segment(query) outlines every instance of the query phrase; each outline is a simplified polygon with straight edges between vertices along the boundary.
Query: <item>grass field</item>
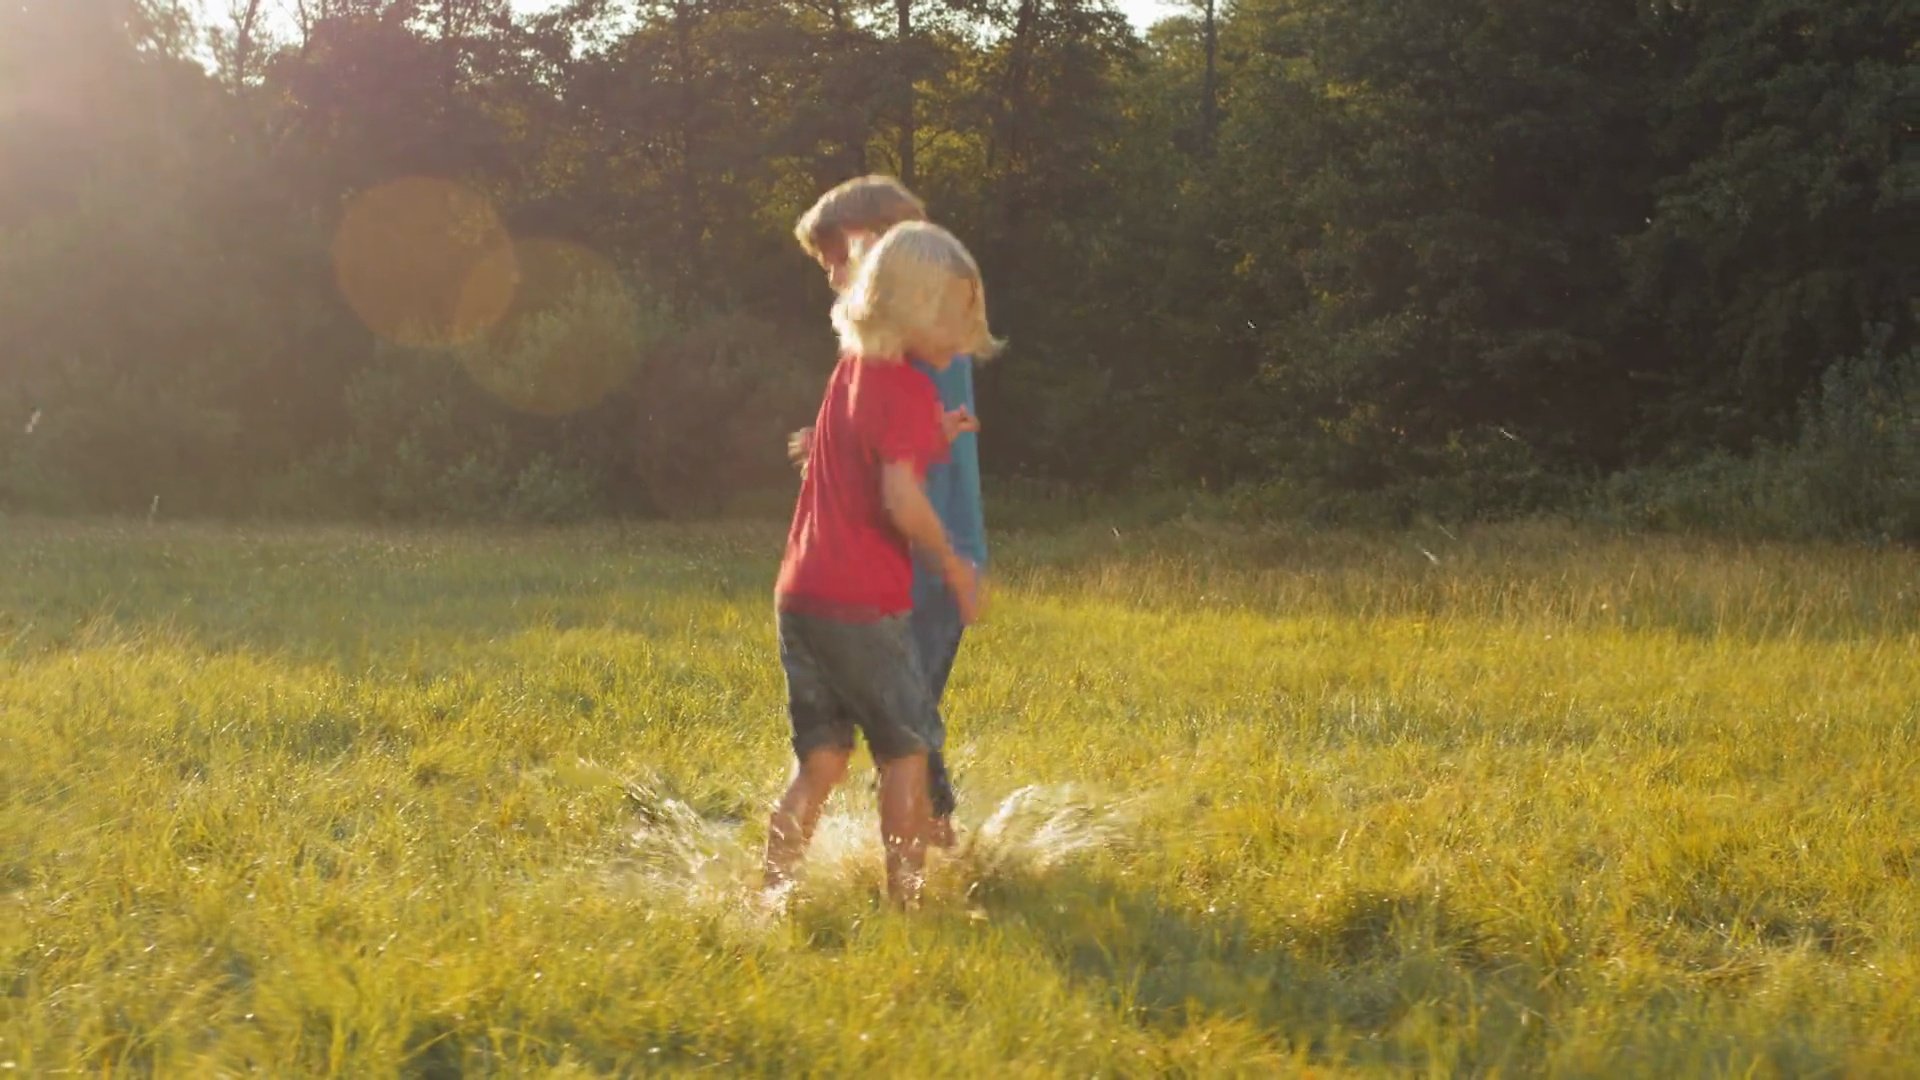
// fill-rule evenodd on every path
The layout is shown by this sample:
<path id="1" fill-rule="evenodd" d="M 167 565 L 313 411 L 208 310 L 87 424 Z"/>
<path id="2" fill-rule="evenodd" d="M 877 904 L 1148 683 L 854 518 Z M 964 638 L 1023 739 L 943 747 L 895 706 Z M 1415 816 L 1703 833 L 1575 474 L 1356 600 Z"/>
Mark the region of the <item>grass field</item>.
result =
<path id="1" fill-rule="evenodd" d="M 795 911 L 769 920 L 747 904 L 763 816 L 789 765 L 767 598 L 780 527 L 753 524 L 509 533 L 0 522 L 0 1072 L 428 1075 L 723 1071 L 1001 1076 L 1207 1074 L 1912 1075 L 1920 1053 L 1920 554 L 1598 535 L 1543 525 L 1385 536 L 1103 526 L 1004 536 L 996 609 L 965 647 L 949 709 L 968 845 L 936 866 L 926 911 L 902 917 L 878 903 L 879 853 L 864 781 L 836 800 Z"/>

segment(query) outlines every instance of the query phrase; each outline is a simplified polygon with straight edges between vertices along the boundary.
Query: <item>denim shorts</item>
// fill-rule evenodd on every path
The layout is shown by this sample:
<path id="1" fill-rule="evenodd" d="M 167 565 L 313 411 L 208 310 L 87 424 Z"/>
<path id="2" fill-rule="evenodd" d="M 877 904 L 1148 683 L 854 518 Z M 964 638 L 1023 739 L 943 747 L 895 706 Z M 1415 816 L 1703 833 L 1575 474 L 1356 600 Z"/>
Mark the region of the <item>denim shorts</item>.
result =
<path id="1" fill-rule="evenodd" d="M 920 667 L 906 614 L 868 622 L 847 622 L 791 612 L 779 612 L 777 618 L 780 654 L 788 688 L 788 707 L 794 753 L 802 759 L 820 749 L 852 750 L 856 728 L 864 735 L 874 759 L 882 763 L 931 750 L 930 734 L 943 731 L 936 704 Z"/>

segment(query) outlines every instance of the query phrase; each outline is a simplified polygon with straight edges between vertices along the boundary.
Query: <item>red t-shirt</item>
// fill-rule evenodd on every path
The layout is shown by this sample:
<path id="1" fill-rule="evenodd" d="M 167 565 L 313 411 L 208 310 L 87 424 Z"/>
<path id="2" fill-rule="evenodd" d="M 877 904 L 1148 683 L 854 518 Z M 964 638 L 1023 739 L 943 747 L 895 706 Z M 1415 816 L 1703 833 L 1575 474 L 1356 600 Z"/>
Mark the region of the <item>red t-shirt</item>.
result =
<path id="1" fill-rule="evenodd" d="M 882 466 L 906 461 L 920 474 L 947 457 L 939 397 L 931 379 L 906 362 L 866 362 L 843 355 L 831 378 L 815 423 L 807 465 L 775 592 L 779 610 L 853 621 L 870 621 L 910 611 L 913 570 L 909 544 L 888 519 L 882 497 Z"/>

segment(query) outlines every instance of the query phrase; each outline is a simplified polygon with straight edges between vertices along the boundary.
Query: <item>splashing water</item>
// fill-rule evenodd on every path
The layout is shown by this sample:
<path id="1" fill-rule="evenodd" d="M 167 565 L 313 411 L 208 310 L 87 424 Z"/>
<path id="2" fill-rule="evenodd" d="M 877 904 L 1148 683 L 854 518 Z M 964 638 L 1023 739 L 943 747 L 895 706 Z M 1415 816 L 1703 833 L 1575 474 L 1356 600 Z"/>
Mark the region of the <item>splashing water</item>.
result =
<path id="1" fill-rule="evenodd" d="M 627 850 L 613 868 L 620 884 L 674 906 L 751 916 L 757 923 L 782 912 L 793 900 L 792 893 L 766 897 L 759 893 L 760 854 L 743 833 L 742 821 L 709 818 L 685 802 L 631 781 L 626 787 L 638 819 L 628 835 Z M 932 856 L 931 874 L 956 886 L 960 895 L 971 893 L 976 885 L 1021 876 L 1042 875 L 1076 859 L 1119 847 L 1128 835 L 1129 804 L 1094 798 L 1069 785 L 1023 786 L 1003 799 L 951 854 Z M 880 840 L 871 801 L 837 796 L 818 824 L 804 862 L 801 891 L 820 897 L 881 888 Z"/>
<path id="2" fill-rule="evenodd" d="M 630 845 L 624 866 L 640 884 L 678 893 L 699 893 L 726 886 L 739 877 L 747 853 L 739 838 L 741 823 L 707 818 L 681 800 L 658 794 L 640 785 L 628 785 L 629 798 L 637 805 L 638 822 L 629 835 Z"/>
<path id="3" fill-rule="evenodd" d="M 1120 846 L 1127 837 L 1131 804 L 1092 798 L 1070 785 L 1034 786 L 1023 787 L 1005 798 L 983 824 L 968 837 L 958 854 L 974 882 L 1023 873 L 1044 873 L 1077 858 Z"/>

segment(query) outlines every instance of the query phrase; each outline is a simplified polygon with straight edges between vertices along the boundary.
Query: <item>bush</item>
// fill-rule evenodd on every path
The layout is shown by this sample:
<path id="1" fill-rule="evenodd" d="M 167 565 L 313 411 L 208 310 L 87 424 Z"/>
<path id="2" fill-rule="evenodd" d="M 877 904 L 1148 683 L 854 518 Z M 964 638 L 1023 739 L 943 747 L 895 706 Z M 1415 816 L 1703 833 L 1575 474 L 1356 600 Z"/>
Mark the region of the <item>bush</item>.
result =
<path id="1" fill-rule="evenodd" d="M 545 455 L 537 455 L 515 476 L 507 493 L 504 511 L 507 518 L 517 521 L 541 523 L 558 523 L 581 520 L 602 513 L 604 505 L 601 488 L 594 476 L 583 470 L 565 468 Z"/>
<path id="2" fill-rule="evenodd" d="M 786 435 L 811 421 L 827 378 L 832 350 L 824 338 L 817 348 L 795 348 L 792 334 L 764 321 L 736 314 L 715 314 L 696 318 L 685 330 L 659 342 L 630 388 L 631 429 L 628 438 L 632 465 L 656 511 L 669 516 L 713 514 L 736 497 L 773 489 L 791 490 L 792 472 L 785 453 Z"/>
<path id="3" fill-rule="evenodd" d="M 612 268 L 581 249 L 552 243 L 528 243 L 517 248 L 519 287 L 514 303 L 499 326 L 452 350 L 475 383 L 494 399 L 525 415 L 558 418 L 593 410 L 630 383 L 662 342 L 676 334 L 676 323 L 667 307 L 649 294 L 631 288 Z"/>
<path id="4" fill-rule="evenodd" d="M 1784 476 L 1777 464 L 1777 452 L 1764 448 L 1752 458 L 1738 458 L 1721 450 L 1687 464 L 1625 471 L 1607 478 L 1596 490 L 1585 515 L 1609 526 L 1675 531 L 1719 531 L 1765 535 L 1788 531 L 1798 516 L 1789 510 L 1794 494 L 1782 487 Z"/>
<path id="5" fill-rule="evenodd" d="M 466 521 L 501 520 L 551 522 L 583 519 L 604 511 L 605 472 L 582 465 L 569 466 L 535 444 L 553 433 L 543 424 L 516 431 L 513 412 L 479 390 L 450 353 L 382 348 L 376 352 L 376 363 L 353 377 L 346 392 L 350 431 L 344 443 L 300 463 L 265 488 L 260 501 L 269 512 L 305 517 L 377 517 Z"/>
<path id="6" fill-rule="evenodd" d="M 1920 348 L 1891 358 L 1877 350 L 1835 365 L 1824 372 L 1820 393 L 1809 409 L 1797 444 L 1783 459 L 1789 483 L 1796 488 L 1810 526 L 1851 535 L 1880 535 L 1909 542 L 1920 541 Z"/>
<path id="7" fill-rule="evenodd" d="M 1829 367 L 1815 396 L 1806 404 L 1797 441 L 1787 446 L 1762 446 L 1746 459 L 1720 453 L 1684 466 L 1642 470 L 1616 475 L 1600 488 L 1594 507 L 1602 518 L 1623 525 L 1675 529 L 1709 529 L 1795 537 L 1864 538 L 1920 543 L 1920 349 L 1892 357 L 1877 348 Z"/>
<path id="8" fill-rule="evenodd" d="M 662 515 L 712 514 L 744 494 L 790 489 L 794 479 L 785 459 L 785 435 L 810 419 L 827 367 L 803 364 L 784 332 L 769 323 L 737 315 L 707 315 L 684 322 L 591 263 L 576 266 L 565 252 L 545 252 L 544 288 L 524 297 L 501 326 L 477 340 L 442 351 L 382 347 L 345 388 L 348 433 L 338 445 L 305 461 L 267 488 L 267 505 L 282 513 L 464 520 L 568 521 L 638 504 Z M 832 357 L 825 340 L 816 355 Z"/>
<path id="9" fill-rule="evenodd" d="M 1382 433 L 1368 432 L 1369 447 L 1350 443 L 1350 461 L 1308 455 L 1276 479 L 1230 488 L 1227 499 L 1237 516 L 1280 520 L 1305 518 L 1319 523 L 1367 527 L 1401 528 L 1420 520 L 1473 521 L 1515 517 L 1563 508 L 1576 495 L 1572 478 L 1547 466 L 1531 446 L 1501 427 L 1455 433 L 1437 448 L 1412 447 L 1385 439 Z"/>

